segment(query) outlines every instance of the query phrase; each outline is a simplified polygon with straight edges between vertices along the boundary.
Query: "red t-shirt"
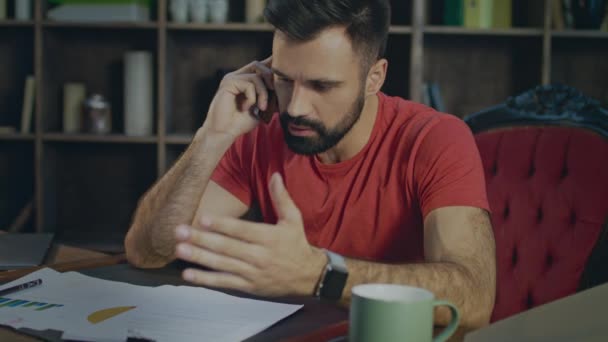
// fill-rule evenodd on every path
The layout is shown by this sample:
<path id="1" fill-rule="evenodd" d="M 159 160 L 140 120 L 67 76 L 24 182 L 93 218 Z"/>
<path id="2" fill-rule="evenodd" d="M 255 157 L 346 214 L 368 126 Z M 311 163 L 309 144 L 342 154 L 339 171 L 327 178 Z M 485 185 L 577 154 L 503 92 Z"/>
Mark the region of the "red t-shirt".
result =
<path id="1" fill-rule="evenodd" d="M 447 206 L 471 206 L 489 210 L 481 161 L 472 133 L 463 121 L 456 117 L 438 112 L 423 105 L 379 93 L 379 105 L 377 117 L 369 141 L 359 153 L 349 160 L 335 164 L 323 164 L 314 156 L 304 156 L 293 153 L 284 142 L 282 129 L 277 114 L 268 125 L 261 124 L 253 131 L 240 137 L 227 152 L 212 175 L 214 181 L 249 206 L 256 202 L 266 223 L 276 223 L 277 219 L 268 190 L 268 184 L 273 173 L 278 171 L 283 177 L 288 191 L 302 214 L 307 238 L 312 245 L 328 249 L 348 257 L 385 262 L 423 262 L 423 218 L 434 209 Z"/>

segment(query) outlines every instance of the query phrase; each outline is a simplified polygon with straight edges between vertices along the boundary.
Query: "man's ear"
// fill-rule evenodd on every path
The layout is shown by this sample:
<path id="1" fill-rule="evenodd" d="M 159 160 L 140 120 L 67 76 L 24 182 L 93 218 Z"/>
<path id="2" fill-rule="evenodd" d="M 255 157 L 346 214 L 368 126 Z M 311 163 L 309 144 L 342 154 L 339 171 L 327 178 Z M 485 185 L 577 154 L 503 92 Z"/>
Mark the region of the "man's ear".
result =
<path id="1" fill-rule="evenodd" d="M 380 59 L 372 65 L 368 74 L 366 81 L 366 96 L 373 95 L 380 91 L 385 81 L 388 65 L 388 61 L 385 59 Z"/>

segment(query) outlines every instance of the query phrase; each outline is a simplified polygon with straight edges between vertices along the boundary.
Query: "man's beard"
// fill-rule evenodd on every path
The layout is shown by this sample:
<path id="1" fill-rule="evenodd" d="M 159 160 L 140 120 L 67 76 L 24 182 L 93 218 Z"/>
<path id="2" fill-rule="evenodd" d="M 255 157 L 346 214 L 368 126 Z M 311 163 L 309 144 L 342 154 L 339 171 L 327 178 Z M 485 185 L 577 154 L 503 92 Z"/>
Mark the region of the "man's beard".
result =
<path id="1" fill-rule="evenodd" d="M 352 128 L 359 119 L 362 113 L 365 102 L 365 97 L 363 89 L 347 113 L 346 117 L 334 127 L 330 129 L 320 122 L 316 120 L 310 120 L 303 117 L 292 117 L 286 112 L 280 114 L 280 121 L 284 134 L 285 140 L 288 146 L 294 153 L 304 155 L 313 155 L 325 152 L 337 145 Z M 288 125 L 290 124 L 307 128 L 317 133 L 317 136 L 309 137 L 294 136 L 289 132 Z"/>

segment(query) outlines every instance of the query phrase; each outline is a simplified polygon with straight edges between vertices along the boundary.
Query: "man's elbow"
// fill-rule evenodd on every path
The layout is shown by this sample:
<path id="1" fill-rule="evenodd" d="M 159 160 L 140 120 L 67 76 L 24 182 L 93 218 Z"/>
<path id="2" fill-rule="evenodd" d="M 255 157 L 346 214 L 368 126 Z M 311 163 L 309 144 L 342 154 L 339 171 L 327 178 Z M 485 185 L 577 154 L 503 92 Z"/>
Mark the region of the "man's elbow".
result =
<path id="1" fill-rule="evenodd" d="M 136 267 L 143 268 L 145 265 L 144 260 L 141 256 L 141 253 L 137 249 L 136 245 L 133 230 L 133 226 L 128 232 L 125 238 L 124 242 L 124 246 L 126 257 L 128 263 Z"/>
<path id="2" fill-rule="evenodd" d="M 487 289 L 483 294 L 481 293 L 475 298 L 474 303 L 469 313 L 468 318 L 462 325 L 472 329 L 476 329 L 489 325 L 494 306 L 494 290 Z"/>
<path id="3" fill-rule="evenodd" d="M 141 245 L 141 241 L 139 241 L 135 233 L 135 227 L 131 227 L 126 236 L 124 242 L 124 246 L 127 262 L 137 268 L 159 268 L 164 266 L 168 264 L 168 261 L 163 261 L 162 258 L 154 258 L 150 257 L 150 252 L 145 250 Z"/>
<path id="4" fill-rule="evenodd" d="M 472 291 L 470 295 L 471 304 L 467 314 L 463 319 L 462 325 L 472 329 L 475 329 L 483 327 L 489 324 L 491 319 L 492 313 L 494 308 L 496 287 L 495 278 L 495 274 L 491 274 L 493 275 L 486 278 L 488 279 L 473 281 L 478 285 L 471 288 Z"/>

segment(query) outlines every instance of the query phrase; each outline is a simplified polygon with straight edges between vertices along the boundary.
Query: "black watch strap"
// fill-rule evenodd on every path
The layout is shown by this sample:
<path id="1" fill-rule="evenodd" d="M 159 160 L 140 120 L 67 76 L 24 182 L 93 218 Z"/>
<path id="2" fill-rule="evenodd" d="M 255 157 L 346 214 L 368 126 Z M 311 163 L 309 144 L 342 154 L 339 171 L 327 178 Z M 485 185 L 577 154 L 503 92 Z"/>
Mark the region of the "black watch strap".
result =
<path id="1" fill-rule="evenodd" d="M 344 258 L 340 255 L 327 250 L 322 251 L 328 256 L 328 262 L 326 265 L 316 290 L 315 296 L 323 299 L 336 300 L 340 299 L 348 277 L 348 271 Z"/>

